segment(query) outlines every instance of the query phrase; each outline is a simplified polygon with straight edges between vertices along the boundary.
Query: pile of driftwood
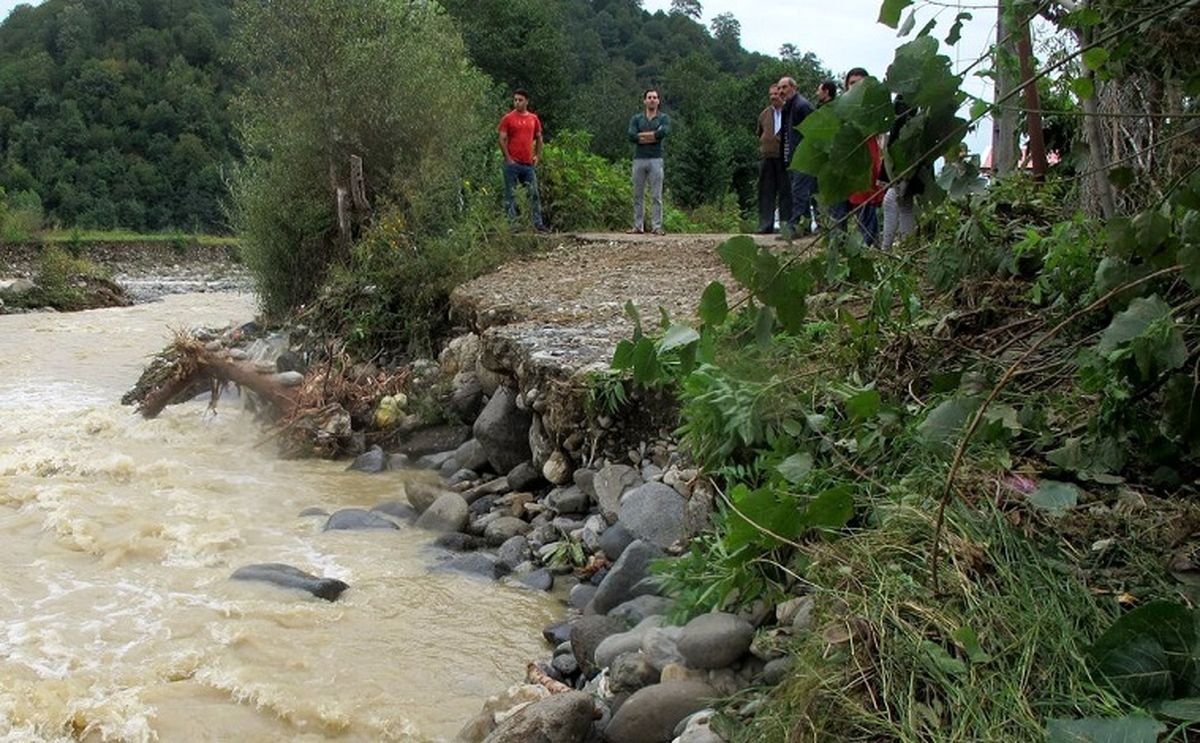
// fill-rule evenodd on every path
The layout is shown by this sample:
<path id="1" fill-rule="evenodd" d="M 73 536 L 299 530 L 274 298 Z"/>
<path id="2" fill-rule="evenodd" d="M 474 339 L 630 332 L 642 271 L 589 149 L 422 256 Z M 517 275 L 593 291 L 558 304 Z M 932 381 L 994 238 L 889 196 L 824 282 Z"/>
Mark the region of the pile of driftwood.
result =
<path id="1" fill-rule="evenodd" d="M 237 357 L 221 343 L 205 341 L 180 333 L 144 375 L 135 399 L 140 415 L 155 418 L 170 404 L 188 399 L 205 389 L 211 392 L 210 408 L 215 409 L 222 391 L 231 384 L 250 397 L 258 414 L 269 421 L 285 456 L 311 456 L 334 457 L 363 448 L 363 436 L 355 433 L 370 430 L 377 401 L 387 396 L 401 393 L 408 384 L 407 370 L 383 371 L 370 364 L 355 364 L 344 351 L 327 348 L 322 362 L 310 368 L 306 374 L 276 372 L 261 362 Z"/>

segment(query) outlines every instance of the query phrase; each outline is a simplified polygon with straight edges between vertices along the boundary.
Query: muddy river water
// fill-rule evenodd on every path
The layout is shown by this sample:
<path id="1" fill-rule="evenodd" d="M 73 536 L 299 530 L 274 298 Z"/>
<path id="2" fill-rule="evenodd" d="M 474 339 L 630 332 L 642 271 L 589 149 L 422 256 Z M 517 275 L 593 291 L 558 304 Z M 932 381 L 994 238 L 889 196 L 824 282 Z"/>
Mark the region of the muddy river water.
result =
<path id="1" fill-rule="evenodd" d="M 168 741 L 449 740 L 486 698 L 521 676 L 524 664 L 543 652 L 539 630 L 559 613 L 554 601 L 531 591 L 430 571 L 429 535 L 417 531 L 321 532 L 322 519 L 297 515 L 306 508 L 368 507 L 403 495 L 404 472 L 371 476 L 344 470 L 345 463 L 277 460 L 260 427 L 234 402 L 208 414 L 203 400 L 168 409 L 158 420 L 144 421 L 118 403 L 152 353 L 163 347 L 172 328 L 223 324 L 253 316 L 253 300 L 245 294 L 191 294 L 130 308 L 79 313 L 0 316 L 0 741 Z M 255 562 L 284 562 L 352 585 L 336 604 L 270 586 L 227 580 L 234 568 Z"/>

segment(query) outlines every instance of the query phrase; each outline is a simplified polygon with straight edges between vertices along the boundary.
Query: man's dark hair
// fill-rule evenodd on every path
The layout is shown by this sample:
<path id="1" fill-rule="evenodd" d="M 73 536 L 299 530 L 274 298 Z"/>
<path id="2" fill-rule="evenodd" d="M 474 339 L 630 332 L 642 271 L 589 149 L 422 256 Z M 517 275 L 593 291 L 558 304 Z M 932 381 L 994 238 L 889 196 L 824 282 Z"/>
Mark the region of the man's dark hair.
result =
<path id="1" fill-rule="evenodd" d="M 819 88 L 827 94 L 831 100 L 837 97 L 838 91 L 838 84 L 832 80 L 826 80 L 819 83 Z"/>
<path id="2" fill-rule="evenodd" d="M 523 88 L 516 88 L 513 92 L 513 96 L 518 95 L 523 96 L 526 100 L 530 100 L 530 96 L 528 91 Z"/>
<path id="3" fill-rule="evenodd" d="M 852 77 L 860 77 L 864 78 L 869 77 L 868 73 L 864 68 L 860 67 L 856 67 L 849 70 L 846 74 L 846 80 Z"/>
<path id="4" fill-rule="evenodd" d="M 644 100 L 648 93 L 653 92 L 659 93 L 661 99 L 661 93 L 656 87 L 651 87 L 644 90 L 642 98 Z"/>

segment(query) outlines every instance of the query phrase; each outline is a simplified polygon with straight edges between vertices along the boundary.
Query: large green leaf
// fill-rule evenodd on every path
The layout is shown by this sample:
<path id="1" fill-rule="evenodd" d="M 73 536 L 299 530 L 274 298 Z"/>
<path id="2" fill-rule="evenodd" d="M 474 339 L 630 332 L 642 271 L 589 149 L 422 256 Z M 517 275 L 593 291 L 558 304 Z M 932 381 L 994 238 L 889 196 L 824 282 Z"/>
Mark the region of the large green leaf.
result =
<path id="1" fill-rule="evenodd" d="M 1194 681 L 1196 670 L 1195 646 L 1196 642 L 1196 619 L 1192 611 L 1172 602 L 1156 601 L 1138 608 L 1119 618 L 1096 642 L 1088 652 L 1100 674 L 1114 687 L 1131 698 L 1146 703 L 1195 695 Z"/>
<path id="2" fill-rule="evenodd" d="M 918 428 L 918 435 L 925 443 L 937 445 L 946 445 L 961 432 L 969 417 L 980 406 L 980 401 L 973 397 L 954 397 L 943 402 L 933 409 Z"/>
<path id="3" fill-rule="evenodd" d="M 741 235 L 732 238 L 718 246 L 717 252 L 738 282 L 746 286 L 750 286 L 754 272 L 754 262 L 759 250 L 752 237 Z"/>
<path id="4" fill-rule="evenodd" d="M 660 341 L 659 344 L 659 353 L 664 353 L 694 343 L 700 339 L 700 335 L 696 330 L 689 326 L 681 323 L 671 325 Z"/>
<path id="5" fill-rule="evenodd" d="M 878 18 L 878 22 L 894 29 L 898 26 L 902 12 L 904 9 L 912 4 L 914 0 L 883 0 Z"/>
<path id="6" fill-rule="evenodd" d="M 852 126 L 846 125 L 838 133 L 831 147 L 828 161 L 818 174 L 818 179 L 821 202 L 827 204 L 834 204 L 845 200 L 853 193 L 868 190 L 872 185 L 872 160 L 867 141 L 870 136 L 864 134 Z"/>
<path id="7" fill-rule="evenodd" d="M 1061 516 L 1078 504 L 1079 489 L 1072 484 L 1049 480 L 1043 480 L 1034 492 L 1030 494 L 1028 500 L 1030 504 L 1055 516 Z"/>
<path id="8" fill-rule="evenodd" d="M 815 111 L 804 119 L 799 128 L 804 140 L 816 144 L 823 143 L 827 144 L 832 143 L 843 123 L 842 119 L 834 107 L 825 106 Z"/>
<path id="9" fill-rule="evenodd" d="M 812 469 L 814 462 L 812 454 L 805 452 L 800 452 L 791 455 L 776 467 L 780 474 L 790 483 L 794 485 L 798 484 L 804 480 Z"/>
<path id="10" fill-rule="evenodd" d="M 888 68 L 886 80 L 887 89 L 902 95 L 907 103 L 915 108 L 930 107 L 952 101 L 959 102 L 963 95 L 960 90 L 962 78 L 952 73 L 950 58 L 938 54 L 938 41 L 930 36 L 921 36 L 897 48 L 893 63 Z"/>
<path id="11" fill-rule="evenodd" d="M 866 78 L 853 86 L 844 94 L 836 99 L 834 105 L 837 116 L 844 122 L 850 123 L 866 134 L 874 134 L 888 131 L 894 118 L 894 108 L 889 91 L 875 78 Z"/>
<path id="12" fill-rule="evenodd" d="M 725 539 L 726 545 L 732 551 L 747 545 L 756 544 L 774 547 L 779 541 L 765 533 L 757 527 L 763 527 L 787 539 L 796 539 L 805 527 L 801 506 L 794 496 L 767 488 L 752 490 L 744 485 L 737 485 L 730 493 L 731 500 L 745 519 L 736 512 L 729 514 L 728 527 Z"/>
<path id="13" fill-rule="evenodd" d="M 1156 295 L 1146 298 L 1135 298 L 1126 310 L 1116 315 L 1102 335 L 1097 351 L 1110 359 L 1116 359 L 1127 346 L 1135 361 L 1143 380 L 1149 381 L 1162 372 L 1180 368 L 1187 361 L 1188 349 L 1181 333 L 1172 320 L 1170 307 Z"/>
<path id="14" fill-rule="evenodd" d="M 817 529 L 841 529 L 853 518 L 854 511 L 853 490 L 848 486 L 843 485 L 823 492 L 810 502 L 804 512 L 803 521 L 809 527 Z"/>
<path id="15" fill-rule="evenodd" d="M 714 281 L 707 286 L 701 297 L 698 313 L 703 323 L 710 326 L 718 326 L 724 323 L 728 315 L 729 310 L 727 302 L 727 294 L 725 286 L 720 282 Z"/>
<path id="16" fill-rule="evenodd" d="M 1163 724 L 1152 718 L 1129 716 L 1120 718 L 1091 718 L 1071 720 L 1063 719 L 1049 719 L 1047 731 L 1047 743 L 1155 743 L 1158 739 L 1158 735 L 1167 729 Z"/>

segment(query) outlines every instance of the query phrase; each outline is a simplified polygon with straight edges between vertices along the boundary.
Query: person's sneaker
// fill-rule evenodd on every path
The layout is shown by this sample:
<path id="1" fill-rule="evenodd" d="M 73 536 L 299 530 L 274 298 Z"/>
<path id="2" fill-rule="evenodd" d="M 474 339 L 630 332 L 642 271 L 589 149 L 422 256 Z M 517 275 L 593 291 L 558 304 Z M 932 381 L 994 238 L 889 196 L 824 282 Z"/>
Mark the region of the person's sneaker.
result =
<path id="1" fill-rule="evenodd" d="M 545 225 L 540 225 L 535 228 L 536 232 L 544 234 L 552 232 L 551 228 Z"/>
<path id="2" fill-rule="evenodd" d="M 656 235 L 661 236 L 666 234 L 664 229 L 660 227 L 661 228 L 656 228 L 653 230 L 653 234 Z"/>
<path id="3" fill-rule="evenodd" d="M 626 234 L 644 234 L 644 229 L 635 227 L 630 229 L 626 231 Z"/>

